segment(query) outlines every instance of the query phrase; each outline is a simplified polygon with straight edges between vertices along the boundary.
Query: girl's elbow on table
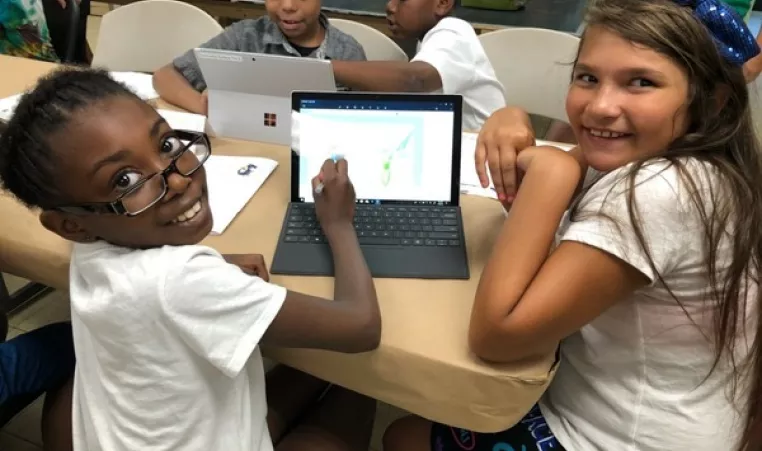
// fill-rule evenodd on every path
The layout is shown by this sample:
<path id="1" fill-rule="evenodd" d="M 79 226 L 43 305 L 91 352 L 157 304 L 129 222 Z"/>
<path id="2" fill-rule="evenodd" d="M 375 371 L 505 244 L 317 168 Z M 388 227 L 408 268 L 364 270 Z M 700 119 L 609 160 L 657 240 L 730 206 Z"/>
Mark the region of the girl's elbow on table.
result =
<path id="1" fill-rule="evenodd" d="M 472 316 L 469 331 L 469 347 L 474 354 L 484 361 L 498 363 L 508 363 L 541 358 L 555 352 L 559 340 L 548 334 L 538 334 L 535 327 L 509 315 L 495 315 L 483 314 Z"/>

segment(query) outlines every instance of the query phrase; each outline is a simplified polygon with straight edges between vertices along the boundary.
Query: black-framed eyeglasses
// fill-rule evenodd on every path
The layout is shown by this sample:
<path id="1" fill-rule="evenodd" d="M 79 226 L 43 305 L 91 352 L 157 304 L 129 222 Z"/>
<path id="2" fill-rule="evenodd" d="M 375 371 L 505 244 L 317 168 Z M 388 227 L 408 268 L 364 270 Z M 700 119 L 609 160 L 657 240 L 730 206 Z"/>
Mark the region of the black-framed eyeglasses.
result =
<path id="1" fill-rule="evenodd" d="M 171 157 L 170 163 L 164 170 L 138 180 L 114 201 L 110 202 L 86 203 L 56 207 L 55 210 L 76 214 L 114 214 L 128 216 L 135 216 L 149 209 L 162 199 L 168 192 L 167 178 L 171 173 L 175 172 L 185 177 L 192 175 L 206 162 L 211 154 L 211 144 L 208 136 L 204 133 L 182 130 L 174 130 L 170 138 L 174 137 L 181 143 L 176 150 L 168 152 Z"/>

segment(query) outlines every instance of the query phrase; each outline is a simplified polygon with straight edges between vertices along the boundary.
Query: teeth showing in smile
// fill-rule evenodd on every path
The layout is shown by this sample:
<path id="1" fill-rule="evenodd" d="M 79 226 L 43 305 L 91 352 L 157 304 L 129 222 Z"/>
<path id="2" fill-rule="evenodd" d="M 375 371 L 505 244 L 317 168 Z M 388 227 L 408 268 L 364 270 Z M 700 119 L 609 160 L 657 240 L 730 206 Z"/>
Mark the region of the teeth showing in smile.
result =
<path id="1" fill-rule="evenodd" d="M 199 200 L 187 211 L 179 215 L 172 221 L 172 225 L 173 224 L 184 222 L 189 220 L 196 216 L 200 212 L 201 208 L 201 201 Z"/>
<path id="2" fill-rule="evenodd" d="M 618 138 L 622 137 L 626 135 L 625 133 L 619 133 L 610 131 L 602 130 L 589 129 L 589 132 L 592 136 L 604 138 Z"/>

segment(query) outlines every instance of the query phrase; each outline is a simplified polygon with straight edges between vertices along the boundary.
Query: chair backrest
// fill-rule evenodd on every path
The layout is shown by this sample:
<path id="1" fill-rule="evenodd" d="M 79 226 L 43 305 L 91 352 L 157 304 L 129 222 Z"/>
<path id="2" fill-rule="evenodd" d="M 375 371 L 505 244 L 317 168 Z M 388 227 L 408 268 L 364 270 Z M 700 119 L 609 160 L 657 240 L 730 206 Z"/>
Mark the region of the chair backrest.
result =
<path id="1" fill-rule="evenodd" d="M 572 66 L 579 44 L 579 38 L 573 35 L 552 30 L 533 28 L 509 28 L 479 35 L 479 38 L 499 80 L 505 88 L 507 105 L 523 107 L 527 112 L 566 122 L 568 121 L 565 109 L 565 99 L 571 77 Z"/>
<path id="2" fill-rule="evenodd" d="M 408 56 L 393 40 L 381 32 L 367 25 L 357 22 L 345 19 L 331 18 L 330 22 L 333 26 L 356 39 L 363 47 L 368 60 L 408 61 Z"/>
<path id="3" fill-rule="evenodd" d="M 103 16 L 92 65 L 118 71 L 152 72 L 169 63 L 180 54 L 205 42 L 222 31 L 223 27 L 208 14 L 199 8 L 184 2 L 172 0 L 145 0 L 126 5 L 109 12 Z"/>

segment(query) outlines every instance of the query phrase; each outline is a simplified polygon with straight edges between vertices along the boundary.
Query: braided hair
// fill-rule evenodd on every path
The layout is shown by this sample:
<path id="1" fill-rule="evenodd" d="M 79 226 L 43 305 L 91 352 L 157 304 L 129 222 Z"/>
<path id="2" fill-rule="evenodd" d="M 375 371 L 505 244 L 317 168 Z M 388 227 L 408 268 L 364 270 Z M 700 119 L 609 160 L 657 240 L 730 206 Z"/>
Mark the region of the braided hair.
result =
<path id="1" fill-rule="evenodd" d="M 35 88 L 23 95 L 10 121 L 4 126 L 0 123 L 0 183 L 3 189 L 10 192 L 30 208 L 50 209 L 63 202 L 55 186 L 56 158 L 51 147 L 50 137 L 68 125 L 75 114 L 100 101 L 116 96 L 123 96 L 140 99 L 125 86 L 113 80 L 105 70 L 65 68 L 55 71 L 39 80 Z"/>

